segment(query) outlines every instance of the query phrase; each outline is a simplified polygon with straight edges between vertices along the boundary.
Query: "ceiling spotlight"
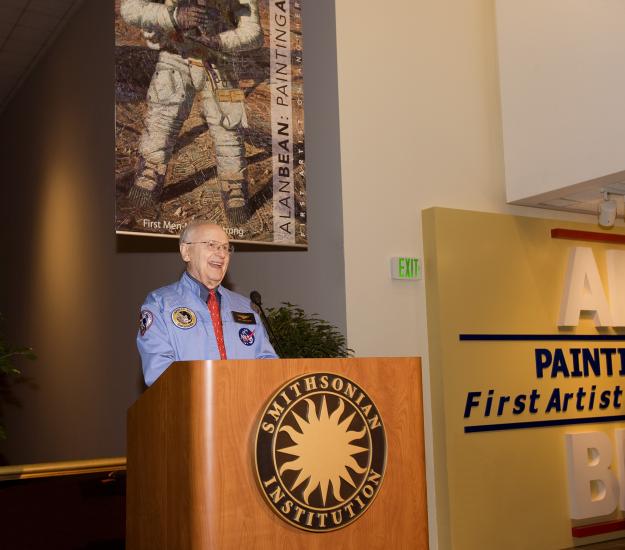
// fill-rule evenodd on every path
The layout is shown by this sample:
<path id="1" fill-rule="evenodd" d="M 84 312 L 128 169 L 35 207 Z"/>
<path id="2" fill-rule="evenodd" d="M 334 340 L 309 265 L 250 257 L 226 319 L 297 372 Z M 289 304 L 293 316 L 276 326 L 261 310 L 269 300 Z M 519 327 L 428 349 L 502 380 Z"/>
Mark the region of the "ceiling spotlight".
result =
<path id="1" fill-rule="evenodd" d="M 606 228 L 613 227 L 615 223 L 617 212 L 617 205 L 616 201 L 610 198 L 610 193 L 602 189 L 602 194 L 603 200 L 599 204 L 599 225 Z"/>

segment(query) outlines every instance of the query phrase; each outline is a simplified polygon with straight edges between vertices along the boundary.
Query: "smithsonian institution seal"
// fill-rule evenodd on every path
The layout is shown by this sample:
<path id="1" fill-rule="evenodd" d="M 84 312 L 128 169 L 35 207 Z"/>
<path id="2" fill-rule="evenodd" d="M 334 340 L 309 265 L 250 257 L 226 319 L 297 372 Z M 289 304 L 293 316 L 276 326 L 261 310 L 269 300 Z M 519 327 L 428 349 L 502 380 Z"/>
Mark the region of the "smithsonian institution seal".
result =
<path id="1" fill-rule="evenodd" d="M 317 373 L 299 376 L 288 382 L 275 393 L 262 413 L 256 434 L 255 457 L 259 486 L 267 502 L 282 519 L 301 529 L 317 532 L 330 531 L 344 527 L 358 519 L 367 509 L 379 492 L 386 468 L 386 438 L 383 422 L 372 400 L 359 385 L 341 375 L 330 373 Z"/>

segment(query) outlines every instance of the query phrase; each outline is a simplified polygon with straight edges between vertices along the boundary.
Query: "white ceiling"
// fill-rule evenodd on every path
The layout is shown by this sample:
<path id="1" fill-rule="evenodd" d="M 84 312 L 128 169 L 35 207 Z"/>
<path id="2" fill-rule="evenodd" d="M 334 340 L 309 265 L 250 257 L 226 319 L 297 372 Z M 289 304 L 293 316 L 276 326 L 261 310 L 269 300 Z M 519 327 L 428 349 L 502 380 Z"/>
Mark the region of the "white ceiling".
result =
<path id="1" fill-rule="evenodd" d="M 618 214 L 621 218 L 625 215 L 625 203 L 622 199 L 625 195 L 625 171 L 569 186 L 563 188 L 512 202 L 514 204 L 586 214 L 598 214 L 599 204 L 603 199 L 602 191 L 609 192 L 611 199 L 616 199 Z"/>
<path id="2" fill-rule="evenodd" d="M 58 35 L 64 24 L 82 0 L 0 0 L 0 112 L 3 110 L 43 54 Z"/>
<path id="3" fill-rule="evenodd" d="M 505 178 L 507 199 L 512 203 L 595 215 L 602 200 L 602 188 L 612 195 L 619 205 L 619 215 L 623 214 L 623 196 L 625 192 L 625 111 L 622 106 L 625 95 L 625 1 L 618 0 L 495 0 Z"/>

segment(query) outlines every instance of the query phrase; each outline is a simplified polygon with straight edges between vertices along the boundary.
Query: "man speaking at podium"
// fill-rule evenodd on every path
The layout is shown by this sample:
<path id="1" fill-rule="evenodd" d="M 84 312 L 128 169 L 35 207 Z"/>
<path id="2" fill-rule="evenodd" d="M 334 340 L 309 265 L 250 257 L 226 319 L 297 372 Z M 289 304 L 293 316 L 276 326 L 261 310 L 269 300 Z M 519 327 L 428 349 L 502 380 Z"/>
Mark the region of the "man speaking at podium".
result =
<path id="1" fill-rule="evenodd" d="M 145 382 L 149 387 L 174 361 L 200 360 L 278 358 L 259 318 L 255 314 L 248 299 L 221 286 L 222 281 L 226 274 L 233 248 L 221 226 L 205 222 L 198 222 L 188 225 L 180 235 L 180 252 L 187 269 L 179 281 L 151 292 L 147 297 L 141 309 L 137 345 L 141 358 Z"/>

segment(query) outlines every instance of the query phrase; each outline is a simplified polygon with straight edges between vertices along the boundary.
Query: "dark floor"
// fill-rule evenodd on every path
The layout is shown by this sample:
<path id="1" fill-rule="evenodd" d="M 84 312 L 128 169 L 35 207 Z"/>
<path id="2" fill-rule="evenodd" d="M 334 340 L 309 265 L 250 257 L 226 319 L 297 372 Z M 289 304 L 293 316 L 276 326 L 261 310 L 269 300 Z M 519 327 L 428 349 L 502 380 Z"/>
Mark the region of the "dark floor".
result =
<path id="1" fill-rule="evenodd" d="M 5 481 L 0 484 L 0 548 L 8 550 L 123 550 L 125 525 L 125 472 L 108 475 L 100 473 L 87 475 L 61 476 Z"/>

